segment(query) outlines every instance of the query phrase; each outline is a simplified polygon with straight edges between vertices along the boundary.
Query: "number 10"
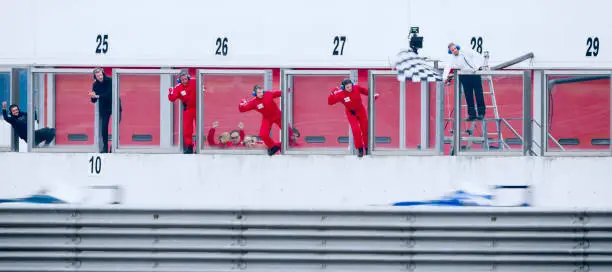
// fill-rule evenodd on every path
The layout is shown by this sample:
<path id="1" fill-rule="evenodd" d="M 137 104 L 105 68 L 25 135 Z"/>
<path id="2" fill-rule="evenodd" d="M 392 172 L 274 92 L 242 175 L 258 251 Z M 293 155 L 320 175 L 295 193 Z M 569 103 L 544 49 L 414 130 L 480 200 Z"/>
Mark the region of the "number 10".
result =
<path id="1" fill-rule="evenodd" d="M 101 170 L 101 160 L 100 156 L 93 156 L 89 159 L 90 169 L 90 173 L 93 174 L 100 174 Z"/>

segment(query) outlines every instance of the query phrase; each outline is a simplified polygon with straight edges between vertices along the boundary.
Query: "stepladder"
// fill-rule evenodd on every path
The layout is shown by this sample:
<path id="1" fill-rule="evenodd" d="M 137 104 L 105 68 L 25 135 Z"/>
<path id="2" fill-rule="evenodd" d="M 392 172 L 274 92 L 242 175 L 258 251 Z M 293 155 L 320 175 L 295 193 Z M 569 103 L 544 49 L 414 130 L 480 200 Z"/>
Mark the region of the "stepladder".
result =
<path id="1" fill-rule="evenodd" d="M 513 139 L 519 139 L 519 144 L 522 137 L 511 125 L 508 118 L 501 118 L 496 94 L 493 76 L 484 74 L 486 75 L 481 75 L 483 95 L 485 103 L 486 115 L 481 118 L 474 120 L 462 120 L 460 136 L 461 142 L 456 146 L 464 150 L 471 150 L 474 145 L 482 145 L 482 151 L 500 151 L 512 149 L 502 132 L 504 127 L 514 134 Z M 459 87 L 461 94 L 461 108 L 454 112 L 455 118 L 461 118 L 466 116 L 462 114 L 467 108 L 465 97 L 465 91 L 461 83 Z M 480 70 L 486 72 L 492 70 L 489 66 L 489 51 L 483 51 L 484 63 Z M 452 136 L 458 129 L 454 128 L 450 130 Z M 456 155 L 456 150 L 451 149 L 451 155 Z M 456 70 L 453 76 L 456 80 Z M 454 138 L 450 136 L 451 140 L 451 145 Z M 474 100 L 475 107 L 479 107 Z M 521 118 L 511 118 L 514 119 L 523 119 Z M 459 77 L 460 82 L 462 77 Z"/>

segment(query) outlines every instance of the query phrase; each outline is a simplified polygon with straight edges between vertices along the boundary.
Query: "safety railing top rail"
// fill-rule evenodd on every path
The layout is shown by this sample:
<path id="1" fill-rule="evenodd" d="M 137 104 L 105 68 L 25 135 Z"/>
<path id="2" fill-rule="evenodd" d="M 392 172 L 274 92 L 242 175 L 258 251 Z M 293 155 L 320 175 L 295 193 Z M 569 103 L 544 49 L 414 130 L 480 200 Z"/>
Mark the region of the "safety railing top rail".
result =
<path id="1" fill-rule="evenodd" d="M 534 58 L 534 53 L 532 52 L 525 54 L 516 58 L 499 64 L 490 68 L 493 70 L 498 70 L 510 67 L 511 66 L 517 64 L 526 60 Z"/>

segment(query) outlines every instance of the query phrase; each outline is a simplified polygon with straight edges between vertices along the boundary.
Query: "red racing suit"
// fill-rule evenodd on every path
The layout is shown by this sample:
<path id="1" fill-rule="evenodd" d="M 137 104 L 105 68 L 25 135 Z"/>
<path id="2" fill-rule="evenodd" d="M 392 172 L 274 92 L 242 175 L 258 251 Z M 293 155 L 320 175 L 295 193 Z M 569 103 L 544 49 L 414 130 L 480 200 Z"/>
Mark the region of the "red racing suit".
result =
<path id="1" fill-rule="evenodd" d="M 240 144 L 236 145 L 235 145 L 230 141 L 229 141 L 225 143 L 218 142 L 215 138 L 216 128 L 210 128 L 208 134 L 207 139 L 208 143 L 211 147 L 226 148 L 237 148 L 244 147 L 242 144 L 244 140 L 245 136 L 245 134 L 243 130 L 239 130 L 240 140 Z"/>
<path id="2" fill-rule="evenodd" d="M 368 89 L 362 87 L 358 85 L 352 85 L 352 92 L 336 88 L 332 90 L 328 98 L 328 105 L 333 105 L 340 102 L 345 106 L 346 115 L 350 125 L 353 136 L 355 148 L 359 149 L 368 147 L 368 114 L 362 102 L 361 95 L 368 96 Z M 375 97 L 376 100 L 379 97 Z"/>
<path id="3" fill-rule="evenodd" d="M 183 133 L 184 147 L 188 148 L 193 147 L 193 127 L 196 120 L 197 91 L 196 86 L 196 80 L 191 79 L 186 86 L 181 83 L 177 84 L 174 88 L 170 88 L 168 96 L 169 101 L 173 102 L 177 100 L 177 99 L 181 100 L 183 107 Z"/>
<path id="4" fill-rule="evenodd" d="M 270 132 L 273 124 L 276 124 L 280 128 L 282 127 L 281 120 L 281 112 L 274 99 L 281 96 L 282 92 L 277 90 L 278 91 L 265 91 L 263 97 L 260 99 L 256 97 L 248 101 L 244 101 L 239 104 L 239 111 L 243 113 L 251 110 L 255 110 L 262 114 L 262 118 L 259 136 L 269 149 L 270 148 L 281 145 L 279 143 L 275 143 L 270 136 Z M 289 128 L 290 138 L 293 133 L 291 128 Z"/>

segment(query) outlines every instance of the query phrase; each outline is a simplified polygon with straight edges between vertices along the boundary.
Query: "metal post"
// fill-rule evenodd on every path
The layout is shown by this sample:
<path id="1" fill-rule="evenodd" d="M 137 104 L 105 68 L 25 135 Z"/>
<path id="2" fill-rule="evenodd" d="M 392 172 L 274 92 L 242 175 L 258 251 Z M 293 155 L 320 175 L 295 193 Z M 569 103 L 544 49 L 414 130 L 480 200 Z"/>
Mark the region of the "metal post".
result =
<path id="1" fill-rule="evenodd" d="M 266 71 L 264 74 L 264 90 L 272 90 L 273 86 L 273 79 L 272 70 L 266 70 Z"/>
<path id="2" fill-rule="evenodd" d="M 349 143 L 348 150 L 353 154 L 355 153 L 354 142 L 353 133 L 352 135 L 352 130 L 349 123 L 348 127 Z M 358 71 L 356 70 L 352 70 L 350 71 L 350 75 L 349 77 L 354 84 L 358 84 Z"/>
<path id="3" fill-rule="evenodd" d="M 436 150 L 439 155 L 444 155 L 444 121 L 445 123 L 444 116 L 444 82 L 440 81 L 436 83 L 436 123 L 435 127 L 436 139 Z"/>
<path id="4" fill-rule="evenodd" d="M 205 80 L 203 75 L 200 74 L 200 70 L 197 70 L 196 72 L 197 78 L 196 76 L 197 92 L 197 97 L 196 102 L 197 100 L 196 129 L 196 153 L 200 153 L 202 149 L 203 142 L 204 116 L 204 94 L 202 86 Z M 192 137 L 191 135 L 188 136 Z"/>
<path id="5" fill-rule="evenodd" d="M 55 74 L 48 73 L 46 74 L 47 80 L 47 107 L 46 111 L 47 113 L 47 126 L 54 128 L 56 127 L 56 97 L 55 78 Z"/>
<path id="6" fill-rule="evenodd" d="M 368 73 L 368 91 L 369 89 L 368 98 L 368 137 L 367 141 L 368 141 L 367 147 L 371 153 L 374 151 L 376 143 L 376 129 L 375 124 L 376 114 L 375 101 L 374 97 L 375 93 L 376 79 L 372 74 L 372 69 Z"/>
<path id="7" fill-rule="evenodd" d="M 399 99 L 399 149 L 406 149 L 406 83 L 405 78 L 402 78 L 400 82 Z"/>
<path id="8" fill-rule="evenodd" d="M 429 82 L 425 81 L 421 81 L 421 93 L 420 106 L 421 110 L 420 127 L 420 145 L 422 150 L 429 148 L 429 134 L 430 136 L 429 127 L 429 121 L 430 107 L 429 103 L 430 93 Z"/>
<path id="9" fill-rule="evenodd" d="M 530 156 L 532 147 L 532 119 L 532 86 L 532 82 L 531 71 L 524 71 L 523 74 L 523 156 Z"/>
<path id="10" fill-rule="evenodd" d="M 35 113 L 34 104 L 34 98 L 33 77 L 33 73 L 29 67 L 26 71 L 27 71 L 27 78 L 26 82 L 27 88 L 27 152 L 31 152 L 34 144 L 34 117 Z"/>
<path id="11" fill-rule="evenodd" d="M 293 108 L 294 102 L 294 91 L 295 93 L 294 84 L 294 76 L 292 75 L 284 75 L 287 77 L 286 88 L 287 86 L 289 92 L 288 107 L 289 111 L 287 117 L 288 115 L 288 121 L 289 125 L 294 123 L 293 117 L 294 113 L 294 106 Z"/>
<path id="12" fill-rule="evenodd" d="M 542 77 L 543 82 L 542 83 L 542 97 L 540 107 L 540 113 L 542 120 L 539 132 L 540 133 L 541 145 L 540 149 L 542 150 L 542 156 L 545 156 L 545 154 L 548 150 L 548 122 L 549 98 L 550 98 L 548 86 L 549 85 L 548 78 L 544 70 Z"/>
<path id="13" fill-rule="evenodd" d="M 45 103 L 45 83 L 44 85 L 45 74 L 39 74 L 33 78 L 36 85 L 35 87 L 38 93 L 37 102 L 37 112 L 38 128 L 42 128 L 46 126 L 45 119 L 46 114 Z"/>
<path id="14" fill-rule="evenodd" d="M 9 104 L 7 107 L 7 111 L 10 105 L 19 103 L 20 94 L 19 77 L 19 69 L 13 68 L 10 73 L 10 99 Z M 11 128 L 11 150 L 15 152 L 19 152 L 19 138 L 15 130 Z"/>
<path id="15" fill-rule="evenodd" d="M 288 115 L 290 108 L 288 104 L 289 100 L 288 95 L 289 95 L 287 83 L 288 77 L 285 73 L 285 69 L 281 69 L 280 73 L 281 73 L 280 87 L 282 92 L 281 99 L 281 110 L 282 114 L 281 131 L 281 154 L 285 154 L 285 153 L 289 147 L 288 140 L 289 142 L 288 123 L 289 125 Z"/>
<path id="16" fill-rule="evenodd" d="M 459 154 L 461 146 L 462 146 L 461 139 L 461 95 L 460 86 L 459 82 L 461 77 L 457 72 L 455 76 L 454 97 L 455 125 L 453 131 L 453 150 L 455 151 L 455 155 Z"/>
<path id="17" fill-rule="evenodd" d="M 171 148 L 173 143 L 173 108 L 174 108 L 172 103 L 168 103 L 168 94 L 167 87 L 172 87 L 172 75 L 168 74 L 160 74 L 160 86 L 159 90 L 160 100 L 160 146 L 163 148 Z M 162 67 L 162 69 L 172 69 L 169 67 Z"/>
<path id="18" fill-rule="evenodd" d="M 119 120 L 118 116 L 119 112 L 119 99 L 120 95 L 119 90 L 119 76 L 116 69 L 113 69 L 112 76 L 112 120 L 112 149 L 111 149 L 113 153 L 116 153 L 120 143 L 119 142 Z"/>
<path id="19" fill-rule="evenodd" d="M 534 88 L 532 91 L 533 103 L 532 116 L 533 114 L 532 129 L 531 131 L 532 135 L 532 151 L 538 156 L 544 156 L 543 142 L 547 140 L 546 134 L 542 134 L 541 126 L 544 122 L 543 117 L 543 109 L 542 111 L 543 100 L 546 99 L 545 94 L 546 90 L 544 82 L 544 74 L 543 70 L 534 70 L 534 74 L 533 83 Z M 534 150 L 533 143 L 538 143 L 538 147 L 537 150 Z M 534 131 L 534 126 L 539 128 L 537 131 Z M 540 126 L 535 125 L 540 123 Z"/>

